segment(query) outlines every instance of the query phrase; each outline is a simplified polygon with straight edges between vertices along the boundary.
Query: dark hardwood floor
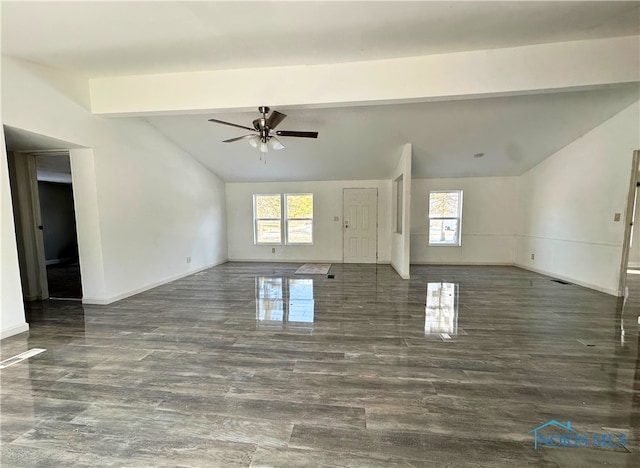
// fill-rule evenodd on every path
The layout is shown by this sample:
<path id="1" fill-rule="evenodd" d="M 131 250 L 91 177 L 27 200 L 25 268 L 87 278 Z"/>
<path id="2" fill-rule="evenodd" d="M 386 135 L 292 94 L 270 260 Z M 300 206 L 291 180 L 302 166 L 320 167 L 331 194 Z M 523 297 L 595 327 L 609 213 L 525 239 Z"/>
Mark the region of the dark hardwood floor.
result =
<path id="1" fill-rule="evenodd" d="M 249 264 L 229 263 L 107 306 L 89 306 L 74 302 L 47 301 L 28 305 L 30 332 L 1 341 L 2 360 L 31 348 L 46 348 L 45 352 L 1 370 L 1 459 L 3 467 L 60 466 L 274 466 L 293 467 L 344 466 L 523 467 L 640 466 L 640 389 L 639 352 L 640 276 L 630 277 L 632 297 L 627 301 L 511 267 L 415 266 L 410 281 L 403 281 L 386 265 L 333 265 L 330 272 L 336 277 L 294 275 L 300 264 Z M 533 429 L 551 420 L 570 425 L 570 430 L 551 427 L 535 447 Z M 572 434 L 584 434 L 589 446 L 571 446 Z M 553 433 L 567 433 L 566 446 L 550 447 L 563 443 Z M 625 434 L 625 446 L 613 446 Z"/>

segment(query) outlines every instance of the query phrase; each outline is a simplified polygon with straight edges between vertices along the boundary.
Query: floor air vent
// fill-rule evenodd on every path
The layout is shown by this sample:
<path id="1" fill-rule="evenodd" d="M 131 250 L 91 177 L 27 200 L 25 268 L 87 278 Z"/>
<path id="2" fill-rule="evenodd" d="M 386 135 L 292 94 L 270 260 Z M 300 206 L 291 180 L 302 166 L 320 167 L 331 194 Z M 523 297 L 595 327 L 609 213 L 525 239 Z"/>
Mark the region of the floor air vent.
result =
<path id="1" fill-rule="evenodd" d="M 558 283 L 560 284 L 567 285 L 572 284 L 570 283 L 562 280 L 556 279 L 554 279 L 550 281 Z"/>

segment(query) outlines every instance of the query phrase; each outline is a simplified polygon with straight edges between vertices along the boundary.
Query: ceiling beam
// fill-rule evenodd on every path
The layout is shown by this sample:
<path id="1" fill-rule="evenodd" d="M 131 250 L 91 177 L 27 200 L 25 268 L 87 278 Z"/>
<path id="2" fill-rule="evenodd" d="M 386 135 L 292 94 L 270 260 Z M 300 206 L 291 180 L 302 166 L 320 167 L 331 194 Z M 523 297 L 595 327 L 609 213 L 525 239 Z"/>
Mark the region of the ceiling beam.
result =
<path id="1" fill-rule="evenodd" d="M 533 45 L 518 47 L 374 61 L 319 65 L 226 70 L 97 78 L 90 80 L 91 107 L 94 114 L 118 116 L 197 113 L 237 110 L 252 110 L 259 105 L 277 106 L 281 108 L 298 106 L 315 107 L 430 101 L 564 91 L 602 87 L 607 85 L 640 81 L 640 41 L 638 36 Z"/>

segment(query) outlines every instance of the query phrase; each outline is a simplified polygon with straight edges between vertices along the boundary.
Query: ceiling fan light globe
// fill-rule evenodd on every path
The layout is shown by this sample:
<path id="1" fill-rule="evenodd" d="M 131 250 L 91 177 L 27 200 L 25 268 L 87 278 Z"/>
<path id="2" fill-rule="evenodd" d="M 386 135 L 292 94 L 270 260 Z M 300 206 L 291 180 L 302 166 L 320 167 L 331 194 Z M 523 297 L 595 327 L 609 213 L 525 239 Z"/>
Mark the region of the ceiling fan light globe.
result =
<path id="1" fill-rule="evenodd" d="M 252 137 L 254 138 L 249 139 L 249 143 L 253 148 L 257 148 L 258 146 L 258 138 L 256 137 Z"/>
<path id="2" fill-rule="evenodd" d="M 285 148 L 285 147 L 277 138 L 273 137 L 272 136 L 269 140 L 269 144 L 273 150 L 280 150 Z"/>
<path id="3" fill-rule="evenodd" d="M 268 144 L 266 142 L 262 142 L 261 141 L 259 149 L 261 153 L 267 153 L 268 151 Z"/>

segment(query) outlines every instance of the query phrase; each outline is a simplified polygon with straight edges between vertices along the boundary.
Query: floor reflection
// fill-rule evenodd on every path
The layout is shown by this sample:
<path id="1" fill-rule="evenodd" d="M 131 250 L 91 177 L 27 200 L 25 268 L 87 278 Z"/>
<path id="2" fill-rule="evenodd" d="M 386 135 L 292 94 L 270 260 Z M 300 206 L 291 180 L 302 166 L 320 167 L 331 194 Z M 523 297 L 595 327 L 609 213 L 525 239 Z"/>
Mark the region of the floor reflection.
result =
<path id="1" fill-rule="evenodd" d="M 458 329 L 458 283 L 451 283 L 442 282 L 440 283 L 427 283 L 427 288 L 425 314 L 425 335 L 439 335 L 443 339 L 451 339 L 457 335 Z"/>
<path id="2" fill-rule="evenodd" d="M 287 325 L 295 327 L 308 327 L 313 325 L 315 307 L 314 296 L 313 279 L 304 279 L 273 277 L 256 277 L 256 321 L 259 326 L 276 327 L 283 328 Z"/>

